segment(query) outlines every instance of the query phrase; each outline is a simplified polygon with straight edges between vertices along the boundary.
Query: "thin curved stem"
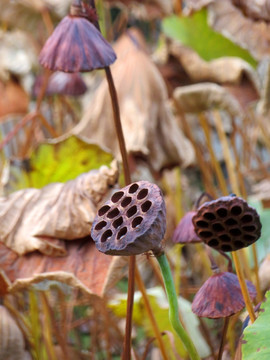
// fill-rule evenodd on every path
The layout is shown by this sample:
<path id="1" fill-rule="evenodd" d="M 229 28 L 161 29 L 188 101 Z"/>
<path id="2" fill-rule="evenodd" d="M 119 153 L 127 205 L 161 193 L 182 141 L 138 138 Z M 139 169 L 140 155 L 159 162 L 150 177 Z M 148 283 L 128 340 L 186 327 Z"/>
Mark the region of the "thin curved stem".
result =
<path id="1" fill-rule="evenodd" d="M 193 343 L 188 334 L 182 325 L 179 318 L 178 301 L 173 280 L 169 264 L 164 253 L 160 256 L 156 258 L 159 263 L 163 277 L 167 294 L 169 305 L 169 318 L 172 325 L 174 329 L 183 343 L 189 355 L 192 360 L 200 360 L 198 353 Z"/>

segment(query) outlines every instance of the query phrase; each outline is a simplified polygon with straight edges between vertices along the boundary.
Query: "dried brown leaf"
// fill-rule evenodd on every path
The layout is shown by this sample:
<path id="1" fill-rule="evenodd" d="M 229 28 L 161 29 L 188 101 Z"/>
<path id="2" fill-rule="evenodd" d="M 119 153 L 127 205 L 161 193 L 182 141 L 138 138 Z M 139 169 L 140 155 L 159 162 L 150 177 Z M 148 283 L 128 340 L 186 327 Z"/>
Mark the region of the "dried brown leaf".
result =
<path id="1" fill-rule="evenodd" d="M 194 152 L 189 142 L 184 136 L 176 121 L 168 104 L 168 96 L 165 84 L 158 70 L 149 57 L 137 44 L 137 33 L 132 32 L 121 37 L 115 47 L 118 59 L 112 67 L 112 73 L 117 91 L 120 105 L 123 130 L 125 136 L 127 149 L 129 153 L 147 158 L 153 169 L 157 171 L 164 167 L 176 164 L 188 165 L 194 161 Z M 92 139 L 112 150 L 115 155 L 120 158 L 119 148 L 113 122 L 111 101 L 105 79 L 101 84 L 79 124 L 73 129 L 72 133 Z"/>
<path id="2" fill-rule="evenodd" d="M 90 231 L 91 224 L 95 216 L 96 210 L 99 203 L 105 199 L 110 189 L 117 182 L 118 171 L 115 162 L 112 168 L 102 167 L 99 171 L 95 170 L 81 175 L 74 180 L 64 183 L 53 183 L 41 189 L 35 189 L 31 188 L 18 191 L 6 197 L 0 198 L 0 241 L 20 255 L 36 250 L 46 255 L 59 256 L 66 254 L 65 244 L 65 240 L 71 240 L 81 238 L 87 236 Z"/>
<path id="3" fill-rule="evenodd" d="M 11 80 L 7 82 L 0 81 L 0 118 L 7 115 L 12 114 L 24 114 L 28 112 L 29 97 L 23 88 L 17 83 Z"/>
<path id="4" fill-rule="evenodd" d="M 44 255 L 37 251 L 24 255 L 20 256 L 0 243 L 0 256 L 1 266 L 12 283 L 8 291 L 13 292 L 25 289 L 32 284 L 47 280 L 55 280 L 65 283 L 82 291 L 84 294 L 101 296 L 123 276 L 125 270 L 124 265 L 126 265 L 128 260 L 123 257 L 113 257 L 105 255 L 99 252 L 90 237 L 66 243 L 66 256 L 60 257 L 53 257 Z"/>
<path id="5" fill-rule="evenodd" d="M 256 20 L 261 19 L 268 21 L 270 20 L 270 1 L 268 0 L 239 0 L 232 0 L 232 1 L 236 6 L 240 7 L 246 16 L 253 18 Z"/>
<path id="6" fill-rule="evenodd" d="M 216 0 L 208 6 L 208 20 L 213 29 L 221 33 L 235 43 L 248 50 L 249 50 L 253 57 L 259 60 L 265 56 L 270 54 L 270 39 L 269 30 L 270 24 L 263 21 L 255 21 L 245 16 L 240 9 L 233 5 L 230 0 Z"/>

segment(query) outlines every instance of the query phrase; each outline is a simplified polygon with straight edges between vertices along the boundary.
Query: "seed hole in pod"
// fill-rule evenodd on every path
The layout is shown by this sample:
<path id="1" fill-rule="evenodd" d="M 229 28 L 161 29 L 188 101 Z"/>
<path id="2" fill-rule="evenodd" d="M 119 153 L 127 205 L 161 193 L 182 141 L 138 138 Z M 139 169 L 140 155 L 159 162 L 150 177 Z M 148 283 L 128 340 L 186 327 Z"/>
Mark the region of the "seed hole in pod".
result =
<path id="1" fill-rule="evenodd" d="M 226 220 L 225 223 L 227 226 L 232 226 L 237 224 L 237 221 L 235 219 L 231 218 L 230 218 Z"/>
<path id="2" fill-rule="evenodd" d="M 216 232 L 220 232 L 225 230 L 223 226 L 221 225 L 223 224 L 217 223 L 216 223 L 212 225 L 212 229 Z"/>
<path id="3" fill-rule="evenodd" d="M 246 234 L 244 234 L 243 237 L 244 240 L 248 241 L 252 241 L 252 242 L 256 241 L 257 237 L 252 235 Z"/>
<path id="4" fill-rule="evenodd" d="M 137 199 L 140 200 L 144 198 L 148 195 L 148 189 L 144 188 L 145 189 L 140 190 L 137 196 Z"/>
<path id="5" fill-rule="evenodd" d="M 118 216 L 120 212 L 118 208 L 115 208 L 111 210 L 107 215 L 107 216 L 109 219 L 113 219 L 114 217 Z"/>
<path id="6" fill-rule="evenodd" d="M 196 225 L 199 227 L 203 228 L 207 228 L 209 225 L 206 221 L 200 220 L 196 222 Z"/>
<path id="7" fill-rule="evenodd" d="M 199 234 L 200 237 L 204 238 L 208 238 L 213 236 L 213 234 L 211 232 L 207 231 L 201 231 Z"/>
<path id="8" fill-rule="evenodd" d="M 133 194 L 138 190 L 139 186 L 137 183 L 135 183 L 131 185 L 128 191 L 130 194 Z"/>
<path id="9" fill-rule="evenodd" d="M 243 226 L 242 228 L 243 230 L 248 232 L 252 232 L 256 231 L 256 227 L 253 225 L 249 225 L 251 226 Z"/>
<path id="10" fill-rule="evenodd" d="M 110 206 L 106 205 L 102 206 L 98 211 L 98 215 L 100 216 L 103 216 L 109 209 L 110 211 Z"/>
<path id="11" fill-rule="evenodd" d="M 225 208 L 220 207 L 222 208 L 217 209 L 217 212 L 218 216 L 223 218 L 227 216 L 227 209 Z"/>
<path id="12" fill-rule="evenodd" d="M 135 205 L 134 205 L 130 208 L 129 208 L 126 214 L 127 214 L 127 218 L 128 216 L 129 218 L 136 214 L 137 210 L 137 206 Z"/>
<path id="13" fill-rule="evenodd" d="M 204 218 L 208 220 L 215 220 L 216 218 L 216 217 L 213 213 L 209 212 L 205 212 L 203 215 Z"/>
<path id="14" fill-rule="evenodd" d="M 139 216 L 137 217 L 135 217 L 132 222 L 132 227 L 135 228 L 139 226 L 143 220 L 143 217 Z"/>
<path id="15" fill-rule="evenodd" d="M 234 241 L 234 246 L 238 249 L 242 248 L 246 245 L 241 241 L 237 240 L 238 241 Z"/>
<path id="16" fill-rule="evenodd" d="M 100 230 L 106 226 L 107 224 L 107 222 L 106 221 L 103 221 L 99 222 L 97 225 L 96 223 L 95 230 Z"/>
<path id="17" fill-rule="evenodd" d="M 141 208 L 143 212 L 147 212 L 151 207 L 152 206 L 152 202 L 148 200 L 142 204 L 141 207 Z"/>
<path id="18" fill-rule="evenodd" d="M 208 243 L 207 241 L 207 245 L 211 247 L 215 247 L 219 245 L 219 241 L 216 239 L 211 239 Z"/>
<path id="19" fill-rule="evenodd" d="M 219 234 L 219 238 L 221 241 L 230 242 L 231 240 L 231 238 L 226 234 L 221 234 L 220 236 Z"/>
<path id="20" fill-rule="evenodd" d="M 231 246 L 228 244 L 222 244 L 221 246 L 221 250 L 225 252 L 232 251 L 233 250 Z"/>
<path id="21" fill-rule="evenodd" d="M 242 212 L 242 208 L 239 206 L 236 205 L 232 207 L 231 210 L 231 214 L 235 216 L 239 216 Z"/>
<path id="22" fill-rule="evenodd" d="M 101 242 L 107 242 L 105 241 L 109 240 L 113 233 L 111 233 L 113 232 L 109 229 L 105 231 L 101 237 Z"/>
<path id="23" fill-rule="evenodd" d="M 122 238 L 126 235 L 127 231 L 127 228 L 126 226 L 122 228 L 121 228 L 118 233 L 117 236 L 117 240 L 123 239 Z"/>
<path id="24" fill-rule="evenodd" d="M 131 203 L 132 199 L 130 196 L 125 197 L 122 201 L 121 204 L 122 207 L 126 207 L 127 206 Z"/>
<path id="25" fill-rule="evenodd" d="M 241 230 L 238 228 L 232 228 L 234 229 L 230 229 L 229 232 L 232 236 L 240 236 L 241 234 Z"/>
<path id="26" fill-rule="evenodd" d="M 123 219 L 121 215 L 119 218 L 114 221 L 112 225 L 117 229 L 119 227 L 123 224 Z"/>
<path id="27" fill-rule="evenodd" d="M 253 216 L 249 214 L 244 215 L 241 219 L 241 222 L 244 223 L 249 223 L 253 221 Z"/>
<path id="28" fill-rule="evenodd" d="M 119 191 L 117 192 L 116 192 L 112 195 L 111 200 L 112 202 L 116 203 L 123 197 L 124 193 L 123 191 Z"/>

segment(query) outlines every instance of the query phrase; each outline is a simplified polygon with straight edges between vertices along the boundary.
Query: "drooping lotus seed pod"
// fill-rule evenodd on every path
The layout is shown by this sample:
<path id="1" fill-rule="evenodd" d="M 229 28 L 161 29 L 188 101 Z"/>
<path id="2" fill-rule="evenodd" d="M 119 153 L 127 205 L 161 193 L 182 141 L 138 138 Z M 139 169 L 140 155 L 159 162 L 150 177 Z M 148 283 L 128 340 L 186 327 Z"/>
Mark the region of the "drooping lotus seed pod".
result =
<path id="1" fill-rule="evenodd" d="M 131 184 L 114 193 L 110 199 L 98 211 L 98 213 L 92 225 L 91 235 L 99 251 L 111 255 L 137 255 L 151 250 L 156 255 L 162 254 L 162 242 L 166 228 L 166 213 L 164 200 L 161 191 L 157 185 L 144 181 L 140 181 Z"/>
<path id="2" fill-rule="evenodd" d="M 204 283 L 195 296 L 192 305 L 192 311 L 197 315 L 201 317 L 214 318 L 221 318 L 233 315 L 244 308 L 245 304 L 238 279 L 235 274 L 228 272 L 220 272 L 213 275 Z M 256 290 L 254 286 L 250 281 L 246 281 L 249 294 L 251 299 L 254 300 L 256 296 Z"/>
<path id="3" fill-rule="evenodd" d="M 196 214 L 196 211 L 188 211 L 182 218 L 176 228 L 173 234 L 172 241 L 175 243 L 185 244 L 192 243 L 197 243 L 202 241 L 194 231 L 194 227 L 192 221 L 193 216 Z"/>
<path id="4" fill-rule="evenodd" d="M 69 15 L 64 17 L 55 29 L 51 36 L 47 40 L 40 54 L 39 59 L 42 66 L 53 71 L 74 72 L 84 72 L 107 67 L 115 61 L 116 55 L 113 49 L 100 32 L 86 17 L 82 10 L 80 2 L 73 0 Z"/>
<path id="5" fill-rule="evenodd" d="M 234 251 L 250 245 L 259 239 L 261 232 L 261 224 L 259 216 L 257 212 L 253 207 L 249 206 L 247 202 L 241 198 L 233 195 L 219 198 L 219 199 L 204 203 L 198 210 L 192 219 L 196 234 L 209 246 L 225 252 L 230 251 Z"/>

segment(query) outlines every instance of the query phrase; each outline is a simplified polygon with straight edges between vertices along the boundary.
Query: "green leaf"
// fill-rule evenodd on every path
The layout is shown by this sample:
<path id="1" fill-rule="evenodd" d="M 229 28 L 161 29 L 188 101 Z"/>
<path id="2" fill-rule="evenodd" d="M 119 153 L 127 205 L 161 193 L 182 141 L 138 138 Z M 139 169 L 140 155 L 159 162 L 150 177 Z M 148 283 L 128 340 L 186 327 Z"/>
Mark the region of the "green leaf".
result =
<path id="1" fill-rule="evenodd" d="M 73 179 L 82 173 L 98 168 L 103 165 L 109 165 L 113 159 L 112 154 L 99 147 L 98 145 L 84 141 L 78 137 L 72 136 L 61 141 L 41 144 L 31 156 L 27 165 L 27 169 L 22 169 L 15 165 L 11 165 L 11 179 L 8 190 L 8 192 L 30 187 L 40 188 L 50 183 L 57 182 L 65 182 Z"/>
<path id="2" fill-rule="evenodd" d="M 175 15 L 164 19 L 162 24 L 164 33 L 168 36 L 180 41 L 184 45 L 188 46 L 198 53 L 200 57 L 207 61 L 226 56 L 230 56 L 242 58 L 253 66 L 256 66 L 256 60 L 252 57 L 248 51 L 235 44 L 231 41 L 213 30 L 207 23 L 207 9 L 202 10 L 188 17 L 179 17 Z"/>
<path id="3" fill-rule="evenodd" d="M 264 360 L 270 360 L 270 344 L 269 340 L 270 336 L 270 292 L 268 291 L 266 295 L 266 302 L 261 305 L 261 309 L 264 310 L 259 315 L 255 322 L 247 327 L 244 331 L 243 343 L 242 348 L 242 360 L 253 360 L 257 359 Z"/>

